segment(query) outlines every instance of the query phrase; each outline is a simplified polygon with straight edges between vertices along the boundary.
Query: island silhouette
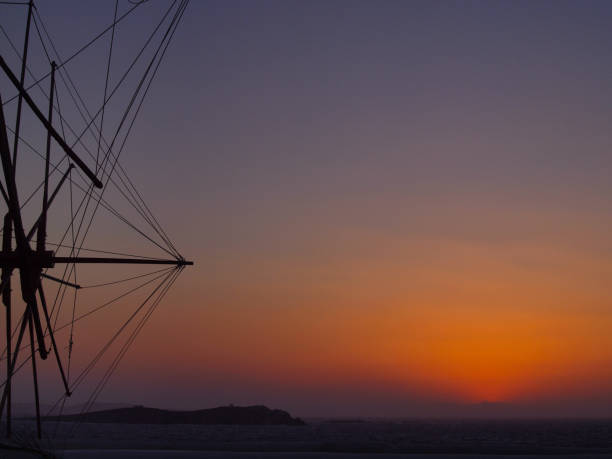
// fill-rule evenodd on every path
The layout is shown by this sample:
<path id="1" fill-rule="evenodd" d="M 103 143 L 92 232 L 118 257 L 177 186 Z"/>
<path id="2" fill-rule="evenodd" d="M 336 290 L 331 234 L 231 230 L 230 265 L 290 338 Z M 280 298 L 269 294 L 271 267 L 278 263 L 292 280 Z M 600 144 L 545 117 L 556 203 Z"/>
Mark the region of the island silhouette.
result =
<path id="1" fill-rule="evenodd" d="M 67 422 L 110 423 L 143 424 L 163 424 L 238 425 L 305 425 L 304 420 L 292 417 L 288 412 L 277 409 L 271 409 L 263 405 L 245 406 L 231 406 L 185 411 L 169 410 L 139 406 L 96 411 L 59 416 L 49 416 L 44 419 L 51 421 Z"/>

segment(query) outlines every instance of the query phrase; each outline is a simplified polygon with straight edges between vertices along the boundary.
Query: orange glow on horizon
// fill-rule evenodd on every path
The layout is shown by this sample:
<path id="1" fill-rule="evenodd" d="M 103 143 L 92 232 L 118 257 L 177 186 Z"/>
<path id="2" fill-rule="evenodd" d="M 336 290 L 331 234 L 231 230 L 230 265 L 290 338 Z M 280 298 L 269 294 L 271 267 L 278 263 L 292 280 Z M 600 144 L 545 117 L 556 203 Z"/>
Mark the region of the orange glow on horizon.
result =
<path id="1" fill-rule="evenodd" d="M 379 235 L 343 237 L 327 251 L 286 254 L 244 262 L 236 272 L 230 259 L 217 263 L 204 284 L 195 278 L 185 289 L 195 297 L 177 290 L 171 304 L 160 309 L 127 358 L 139 371 L 156 373 L 162 364 L 172 368 L 173 377 L 190 381 L 222 380 L 302 391 L 314 388 L 376 394 L 394 394 L 420 400 L 467 403 L 488 402 L 514 402 L 608 396 L 612 391 L 612 348 L 609 335 L 612 324 L 606 278 L 612 275 L 612 264 L 596 253 L 552 243 L 491 244 L 433 239 L 409 244 L 402 240 L 381 240 Z M 165 340 L 159 338 L 169 329 L 182 331 Z M 190 313 L 188 323 L 176 310 Z M 158 357 L 154 360 L 142 358 L 144 352 Z"/>

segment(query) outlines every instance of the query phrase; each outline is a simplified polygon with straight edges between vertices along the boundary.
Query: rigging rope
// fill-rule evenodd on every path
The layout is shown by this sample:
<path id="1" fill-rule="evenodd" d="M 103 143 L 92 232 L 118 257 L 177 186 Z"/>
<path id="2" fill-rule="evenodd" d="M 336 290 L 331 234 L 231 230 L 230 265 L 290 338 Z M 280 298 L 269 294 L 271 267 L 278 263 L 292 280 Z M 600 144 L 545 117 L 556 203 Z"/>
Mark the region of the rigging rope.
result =
<path id="1" fill-rule="evenodd" d="M 132 332 L 110 365 L 94 390 L 92 394 L 83 408 L 81 415 L 90 410 L 93 406 L 98 397 L 110 379 L 112 375 L 116 370 L 119 364 L 129 349 L 144 326 L 150 318 L 157 307 L 174 283 L 180 274 L 183 268 L 178 266 L 172 274 L 171 278 L 159 293 Z"/>
<path id="2" fill-rule="evenodd" d="M 118 163 L 120 173 L 117 176 L 131 197 L 128 197 L 118 184 L 111 177 L 111 182 L 115 187 L 158 235 L 174 252 L 173 257 L 180 258 L 180 254 L 176 249 L 161 226 L 144 201 L 120 163 Z M 106 103 L 122 83 L 152 39 L 167 16 L 174 6 L 177 0 L 174 0 L 143 46 L 111 93 Z M 59 61 L 61 59 L 38 11 L 34 9 L 35 13 L 34 20 L 39 39 L 49 62 L 52 62 L 40 32 L 39 21 Z M 89 130 L 93 136 L 94 134 L 90 128 L 94 120 L 105 106 L 103 105 L 78 137 L 76 142 L 83 146 L 86 152 L 93 158 L 93 154 L 81 140 L 82 135 Z M 85 122 L 87 121 L 61 71 L 60 76 L 66 88 L 71 96 L 80 115 Z M 65 73 L 75 92 L 78 99 L 89 116 L 91 115 L 77 89 L 69 74 Z M 14 52 L 20 58 L 19 52 L 10 40 L 10 39 L 4 30 L 3 32 L 11 44 Z M 61 114 L 58 102 L 58 108 L 54 108 L 59 114 L 59 118 L 63 128 L 64 118 Z M 48 100 L 48 96 L 43 88 L 37 86 Z M 74 129 L 67 123 L 70 130 L 76 136 Z M 101 136 L 102 134 L 95 123 L 94 126 Z M 34 79 L 36 79 L 28 67 L 28 72 Z M 35 150 L 29 145 L 29 149 Z M 126 185 L 126 179 L 130 186 Z M 113 159 L 118 160 L 116 159 L 113 154 Z M 63 72 L 67 72 L 65 68 Z M 109 144 L 104 140 L 105 144 Z M 125 175 L 125 179 L 121 176 Z"/>
<path id="3" fill-rule="evenodd" d="M 170 253 L 142 230 L 115 209 L 103 198 L 101 202 L 102 207 L 121 221 L 144 237 L 152 243 L 172 256 L 175 254 Z M 21 204 L 20 209 L 22 209 L 29 203 L 44 184 L 44 179 L 38 185 L 31 193 L 25 201 Z M 46 160 L 44 156 L 30 144 L 22 138 L 20 138 L 23 143 L 42 160 Z M 62 160 L 56 164 L 51 163 L 52 169 L 50 172 L 50 176 L 58 170 L 60 165 L 68 158 L 64 156 Z M 71 182 L 84 193 L 87 193 L 84 187 L 73 181 Z M 77 169 L 77 173 L 79 177 L 87 186 L 88 181 L 81 174 Z M 155 258 L 153 257 L 145 257 L 138 255 L 130 255 L 143 258 Z M 15 132 L 7 125 L 7 129 L 13 133 Z M 110 252 L 106 252 L 115 254 L 126 255 L 120 253 Z M 65 231 L 69 231 L 69 224 Z M 81 206 L 78 207 L 77 212 L 79 212 Z M 4 231 L 0 228 L 0 234 Z M 61 246 L 64 247 L 71 247 L 69 246 Z"/>
<path id="4" fill-rule="evenodd" d="M 169 36 L 168 40 L 156 67 L 155 68 L 137 109 L 118 153 L 108 176 L 110 177 L 114 171 L 118 160 L 122 152 L 137 115 L 147 94 L 149 87 L 157 72 L 159 65 L 172 38 L 188 2 L 188 0 L 183 0 L 179 6 L 175 15 L 150 63 L 133 96 L 120 122 L 107 153 L 101 166 L 104 170 L 108 155 L 111 150 L 135 100 L 158 54 L 165 39 Z M 83 243 L 93 222 L 93 219 L 98 209 L 100 200 L 98 200 L 81 241 Z M 106 188 L 106 184 L 99 194 L 101 198 Z"/>
<path id="5" fill-rule="evenodd" d="M 105 286 L 115 285 L 121 283 L 127 282 L 136 279 L 149 276 L 153 274 L 168 270 L 169 268 L 166 267 L 152 272 L 130 277 L 108 282 L 96 284 L 81 286 L 81 289 L 86 289 L 97 288 Z"/>
<path id="6" fill-rule="evenodd" d="M 85 104 L 85 103 L 80 95 L 78 90 L 74 84 L 74 83 L 67 72 L 66 75 L 76 95 L 76 99 L 75 98 L 72 94 L 72 91 L 65 81 L 66 80 L 63 80 L 65 85 L 71 96 L 72 97 L 76 107 L 84 121 L 86 121 L 85 116 L 79 107 L 79 105 L 76 100 L 77 98 L 78 99 L 87 113 L 91 116 Z M 153 32 L 154 33 L 150 36 L 142 50 L 138 54 L 134 60 L 138 59 L 150 41 L 153 35 L 154 34 L 165 19 L 165 18 L 176 2 L 176 0 L 174 0 L 173 4 L 171 6 L 166 12 L 164 16 L 158 25 Z M 40 14 L 38 14 L 39 22 L 40 20 L 43 30 L 47 36 L 56 55 L 58 59 L 58 60 L 62 60 L 50 37 L 45 26 L 40 17 Z M 125 195 L 122 190 L 118 187 L 114 181 L 112 183 L 120 190 L 128 202 L 134 206 L 133 202 L 126 196 Z M 156 230 L 155 225 L 152 224 L 150 220 L 146 218 L 147 217 L 141 213 L 141 217 L 142 215 L 145 219 L 154 230 Z M 95 116 L 88 124 L 88 126 L 83 132 L 77 139 L 77 141 L 79 141 L 83 134 L 91 125 Z M 178 258 L 181 256 L 177 253 L 173 254 L 169 252 L 168 251 L 169 254 Z M 92 153 L 88 150 L 90 149 L 85 148 L 85 149 L 92 158 L 94 157 Z M 124 74 L 125 77 L 132 67 L 133 67 L 134 61 L 128 70 Z M 116 85 L 115 90 L 117 89 L 123 80 L 123 79 Z M 114 157 L 112 158 L 116 161 L 119 157 Z M 96 115 L 96 118 L 99 113 L 101 113 L 99 109 Z M 103 174 L 107 171 L 104 169 L 102 170 Z M 107 181 L 108 183 L 108 177 L 110 177 L 110 174 L 108 174 Z M 109 152 L 111 152 L 112 148 L 109 148 Z M 96 124 L 95 126 L 97 130 L 98 129 Z M 59 75 L 62 75 L 61 71 Z M 155 231 L 158 233 L 159 235 L 159 231 Z M 164 240 L 163 236 L 161 240 Z M 110 97 L 112 97 L 113 92 Z M 126 176 L 127 178 L 127 174 L 125 174 Z M 87 209 L 88 205 L 86 205 Z M 128 179 L 129 181 L 129 176 Z"/>
<path id="7" fill-rule="evenodd" d="M 67 64 L 96 42 L 99 39 L 107 33 L 113 27 L 120 23 L 124 19 L 130 15 L 141 3 L 138 3 L 131 8 L 125 13 L 110 25 L 92 39 L 86 44 L 79 49 L 71 55 L 68 59 L 61 61 L 58 65 L 57 69 L 63 68 Z M 48 72 L 42 77 L 37 80 L 33 83 L 26 87 L 26 91 L 39 84 L 43 81 L 50 76 L 51 72 Z M 11 102 L 18 97 L 18 94 L 3 102 L 3 106 Z M 34 8 L 34 12 L 38 11 Z"/>
<path id="8" fill-rule="evenodd" d="M 74 342 L 73 338 L 74 334 L 74 323 L 77 299 L 78 289 L 75 288 L 74 291 L 72 317 L 70 331 L 70 335 L 68 343 L 69 348 L 68 353 L 67 373 L 66 380 L 70 382 L 70 375 L 72 352 Z M 70 183 L 70 200 L 71 222 L 74 222 L 73 190 L 72 181 Z M 74 265 L 73 270 L 74 276 L 73 281 L 75 285 L 78 285 L 76 265 Z M 72 223 L 71 225 L 72 246 L 74 247 L 75 242 L 74 225 Z M 54 328 L 57 324 L 57 318 L 60 316 L 58 311 L 54 325 Z M 70 175 L 72 174 L 72 170 L 69 171 Z"/>
<path id="9" fill-rule="evenodd" d="M 98 163 L 101 144 L 104 121 L 106 101 L 110 71 L 112 56 L 113 47 L 116 27 L 115 22 L 117 17 L 118 5 L 118 0 L 116 0 L 115 5 L 113 22 L 113 26 L 111 36 L 110 47 L 108 57 L 106 72 L 105 84 L 103 98 L 102 110 L 98 142 L 96 157 L 96 164 L 95 173 L 97 176 L 98 168 Z"/>
<path id="10" fill-rule="evenodd" d="M 71 392 L 77 389 L 110 347 L 128 325 L 133 320 L 149 301 L 170 278 L 174 273 L 182 271 L 182 267 L 172 267 L 170 271 L 164 278 L 147 297 L 121 326 L 110 339 L 106 344 L 90 362 L 84 370 L 78 376 L 70 387 Z M 66 397 L 64 393 L 55 403 L 51 408 L 48 413 L 52 413 L 55 408 L 62 399 Z"/>
<path id="11" fill-rule="evenodd" d="M 138 285 L 103 303 L 78 316 L 74 320 L 75 323 L 80 321 L 114 304 L 120 300 L 137 291 L 167 275 L 171 271 L 175 269 L 174 267 L 170 267 L 150 274 L 161 273 L 153 278 L 143 282 L 144 283 Z M 61 331 L 70 326 L 71 322 L 68 322 L 58 327 L 54 327 L 54 333 Z M 0 361 L 3 361 L 7 359 L 6 354 L 6 349 L 5 347 Z M 28 349 L 27 345 L 24 349 Z"/>
<path id="12" fill-rule="evenodd" d="M 165 283 L 172 275 L 171 283 L 167 287 L 162 290 L 163 295 L 158 295 L 154 301 L 155 308 L 174 282 L 184 267 L 173 267 L 166 277 L 155 288 L 137 309 L 119 329 L 103 349 L 92 361 L 92 362 L 77 378 L 70 390 L 72 392 L 81 384 L 110 346 L 138 313 Z M 103 388 L 121 360 L 136 337 L 133 332 L 131 336 L 133 338 L 128 346 L 124 346 L 120 352 L 121 356 L 117 361 L 117 356 L 113 362 L 114 367 L 108 376 L 102 387 Z M 14 367 L 10 377 L 15 376 L 31 358 L 33 352 L 18 366 Z M 48 412 L 47 416 L 53 412 L 61 400 L 63 405 L 67 396 L 64 393 L 55 403 Z M 148 320 L 153 311 L 150 308 L 146 318 Z M 7 379 L 0 385 L 0 389 L 7 384 L 8 375 Z M 139 324 L 143 324 L 135 335 L 137 335 L 144 324 L 142 320 Z"/>
<path id="13" fill-rule="evenodd" d="M 139 206 L 136 206 L 125 193 L 117 184 L 111 177 L 111 182 L 115 187 L 125 198 L 141 215 L 158 234 L 159 236 L 159 232 L 155 227 L 155 226 L 142 212 L 139 208 Z M 27 204 L 40 189 L 43 186 L 44 182 L 43 180 L 39 185 L 29 196 L 22 206 L 22 208 Z M 24 139 L 19 136 L 20 140 L 26 144 L 28 148 L 38 155 L 42 159 L 46 158 L 33 147 Z M 124 174 L 132 187 L 138 195 L 144 205 L 148 211 L 148 206 L 146 206 L 140 195 L 127 175 L 120 165 L 120 169 Z M 15 47 L 10 40 L 3 28 L 1 29 L 11 44 L 14 51 L 19 58 L 20 56 L 19 51 Z M 93 155 L 86 146 L 86 145 L 81 142 L 79 137 L 79 141 L 84 148 L 87 152 L 93 159 Z M 54 173 L 57 169 L 60 164 L 66 160 L 66 157 L 63 157 L 59 164 L 57 166 L 56 164 L 51 172 Z M 119 174 L 118 176 L 123 184 L 131 195 L 133 196 L 123 179 Z M 38 34 L 48 59 L 50 62 L 50 58 L 47 52 L 41 37 L 40 34 Z M 63 125 L 64 119 L 59 111 L 59 118 L 63 129 Z M 163 230 L 153 215 L 151 215 L 157 224 L 160 230 L 163 232 Z M 76 133 L 69 124 L 67 124 L 70 130 L 76 135 Z M 38 32 L 38 28 L 36 18 L 34 16 L 34 22 Z M 39 87 L 39 88 L 48 99 L 48 96 L 43 89 Z M 128 225 L 134 229 L 136 229 L 134 224 L 128 223 Z M 140 230 L 136 230 L 142 235 L 144 235 L 144 231 Z M 13 133 L 15 132 L 11 128 L 7 126 L 9 130 Z M 80 178 L 84 180 L 85 183 L 90 183 L 85 180 L 80 175 Z M 28 69 L 29 74 L 33 77 L 32 72 Z M 105 202 L 106 206 L 102 206 L 108 208 L 109 204 Z M 146 236 L 152 243 L 153 241 L 150 237 Z M 125 222 L 128 219 L 119 218 Z M 154 244 L 163 249 L 160 245 L 156 243 Z M 119 87 L 120 81 L 115 89 Z M 84 115 L 80 112 L 84 120 Z M 171 255 L 176 256 L 176 254 L 172 254 L 168 252 Z M 66 86 L 69 91 L 71 89 L 67 86 Z M 59 90 L 54 93 L 58 94 Z M 76 105 L 76 100 L 73 99 Z M 123 75 L 126 76 L 127 72 Z M 79 188 L 84 191 L 80 186 Z M 57 109 L 59 110 L 59 104 Z M 164 240 L 163 236 L 161 240 Z M 151 40 L 149 39 L 147 43 Z M 115 211 L 111 213 L 116 213 Z M 64 79 L 65 86 L 66 84 Z M 158 26 L 162 24 L 160 23 Z M 44 23 L 43 28 L 44 30 Z M 78 110 L 78 103 L 77 108 Z M 135 203 L 138 204 L 138 202 Z"/>

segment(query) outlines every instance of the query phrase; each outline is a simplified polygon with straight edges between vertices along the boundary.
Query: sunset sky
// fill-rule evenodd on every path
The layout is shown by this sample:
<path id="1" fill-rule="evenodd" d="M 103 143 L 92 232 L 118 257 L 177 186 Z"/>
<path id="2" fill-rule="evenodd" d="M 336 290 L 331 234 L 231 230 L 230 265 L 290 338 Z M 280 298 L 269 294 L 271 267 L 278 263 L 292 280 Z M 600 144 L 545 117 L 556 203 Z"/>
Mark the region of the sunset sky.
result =
<path id="1" fill-rule="evenodd" d="M 609 415 L 612 408 L 612 119 L 612 3 L 604 1 L 195 1 L 190 3 L 123 154 L 122 163 L 177 248 L 196 265 L 186 269 L 128 353 L 100 400 L 170 408 L 192 409 L 227 404 L 263 404 L 303 416 L 398 416 L 455 414 L 454 404 L 504 402 L 520 406 L 524 415 Z M 40 2 L 39 10 L 63 55 L 69 55 L 112 21 L 114 2 Z M 70 68 L 94 108 L 101 102 L 109 39 Z M 153 0 L 141 6 L 140 20 L 118 28 L 118 60 L 126 61 L 168 2 Z M 21 48 L 25 8 L 0 5 L 0 22 Z M 130 240 L 100 217 L 99 235 L 92 247 L 132 249 Z M 112 316 L 89 321 L 75 331 L 75 346 L 90 333 L 104 335 L 117 326 Z M 2 35 L 0 52 L 15 69 L 19 65 Z M 5 100 L 15 92 L 2 75 L 0 92 Z M 32 65 L 44 55 L 33 44 Z M 123 11 L 130 6 L 127 0 L 118 1 Z"/>

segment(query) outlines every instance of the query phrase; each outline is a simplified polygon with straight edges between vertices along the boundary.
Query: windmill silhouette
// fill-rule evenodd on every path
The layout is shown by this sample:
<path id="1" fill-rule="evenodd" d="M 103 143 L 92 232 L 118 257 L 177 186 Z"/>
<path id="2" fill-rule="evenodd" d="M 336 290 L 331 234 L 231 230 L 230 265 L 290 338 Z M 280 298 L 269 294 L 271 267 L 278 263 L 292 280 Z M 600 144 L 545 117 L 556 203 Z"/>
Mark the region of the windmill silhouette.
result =
<path id="1" fill-rule="evenodd" d="M 46 270 L 59 266 L 75 266 L 81 264 L 101 264 L 166 265 L 178 272 L 194 262 L 185 260 L 173 247 L 167 252 L 172 256 L 168 258 L 117 256 L 98 257 L 80 256 L 78 247 L 73 247 L 68 256 L 58 256 L 56 252 L 48 248 L 47 239 L 48 218 L 59 192 L 71 178 L 73 169 L 80 171 L 88 179 L 87 190 L 89 199 L 95 198 L 94 189 L 101 190 L 108 184 L 116 165 L 116 160 L 111 170 L 104 170 L 96 160 L 96 171 L 92 170 L 53 126 L 53 116 L 57 109 L 54 105 L 57 71 L 63 64 L 50 63 L 50 71 L 44 78 L 49 77 L 49 104 L 46 116 L 33 99 L 24 83 L 27 66 L 27 55 L 31 25 L 35 12 L 34 1 L 30 0 L 28 6 L 26 29 L 20 76 L 16 76 L 2 56 L 0 56 L 0 69 L 17 92 L 17 109 L 13 148 L 9 144 L 8 128 L 4 113 L 4 104 L 0 93 L 0 157 L 2 164 L 4 182 L 0 181 L 0 192 L 7 209 L 3 222 L 2 247 L 0 254 L 0 291 L 5 309 L 6 333 L 6 377 L 0 403 L 0 418 L 6 410 L 7 436 L 11 436 L 12 413 L 11 408 L 12 381 L 16 372 L 20 352 L 29 347 L 29 360 L 32 368 L 38 437 L 42 436 L 37 359 L 46 360 L 52 353 L 63 385 L 64 397 L 70 396 L 72 392 L 55 336 L 55 328 L 47 302 L 43 280 L 59 284 L 65 288 L 80 289 L 78 284 L 69 280 L 66 275 L 59 277 L 48 274 Z M 23 214 L 17 175 L 17 165 L 20 139 L 21 115 L 24 108 L 29 109 L 39 122 L 46 134 L 45 168 L 42 186 L 42 200 L 39 213 L 33 223 L 27 224 Z M 57 145 L 69 161 L 59 181 L 50 189 L 51 144 Z M 168 30 L 172 35 L 188 3 L 176 1 L 171 5 L 177 9 Z M 14 325 L 16 301 L 13 295 L 21 295 L 25 307 Z M 115 20 L 112 26 L 113 39 L 118 17 L 115 8 Z M 163 41 L 159 48 L 164 50 L 168 42 Z M 98 177 L 106 174 L 106 184 Z M 143 2 L 136 2 L 130 11 Z M 103 202 L 101 192 L 97 203 Z M 164 38 L 173 36 L 167 32 Z M 101 123 L 99 136 L 102 140 Z M 29 341 L 24 343 L 27 334 Z"/>

